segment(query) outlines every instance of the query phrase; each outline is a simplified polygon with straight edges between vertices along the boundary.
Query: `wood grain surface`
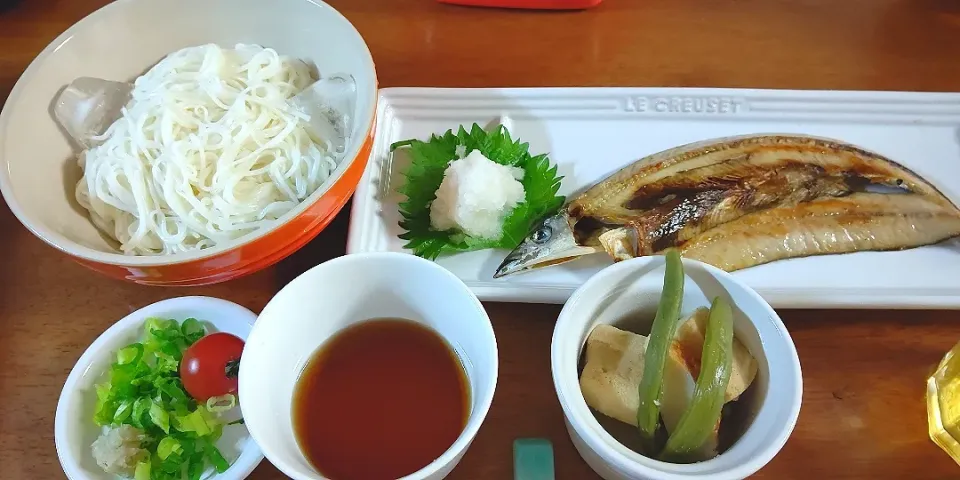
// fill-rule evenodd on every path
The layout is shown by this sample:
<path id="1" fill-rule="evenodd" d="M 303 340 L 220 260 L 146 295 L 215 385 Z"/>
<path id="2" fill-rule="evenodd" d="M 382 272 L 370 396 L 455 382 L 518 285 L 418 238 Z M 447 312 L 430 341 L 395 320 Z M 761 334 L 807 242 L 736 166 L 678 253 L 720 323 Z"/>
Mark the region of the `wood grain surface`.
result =
<path id="1" fill-rule="evenodd" d="M 960 1 L 950 0 L 607 0 L 596 9 L 580 12 L 537 12 L 481 9 L 442 5 L 432 0 L 341 0 L 332 2 L 364 35 L 376 60 L 382 86 L 673 86 L 960 91 Z M 805 382 L 803 406 L 796 430 L 780 454 L 755 476 L 764 479 L 943 479 L 960 477 L 960 468 L 927 438 L 923 399 L 924 377 L 960 336 L 960 314 L 948 311 L 781 311 L 800 353 Z M 4 206 L 0 218 L 0 479 L 63 479 L 53 440 L 54 411 L 62 384 L 81 352 L 108 326 L 131 311 L 167 297 L 192 294 L 222 297 L 259 311 L 279 288 L 309 267 L 345 252 L 347 210 L 312 243 L 271 270 L 209 288 L 170 289 L 136 286 L 97 276 L 68 260 L 28 233 Z M 580 459 L 566 435 L 550 375 L 549 346 L 558 306 L 487 303 L 501 348 L 501 376 L 492 409 L 474 444 L 449 479 L 512 479 L 512 441 L 519 437 L 546 437 L 554 443 L 558 479 L 597 479 Z M 104 4 L 106 0 L 26 0 L 0 14 L 0 98 L 4 99 L 25 67 L 46 44 L 77 20 Z M 284 478 L 267 461 L 250 478 Z"/>

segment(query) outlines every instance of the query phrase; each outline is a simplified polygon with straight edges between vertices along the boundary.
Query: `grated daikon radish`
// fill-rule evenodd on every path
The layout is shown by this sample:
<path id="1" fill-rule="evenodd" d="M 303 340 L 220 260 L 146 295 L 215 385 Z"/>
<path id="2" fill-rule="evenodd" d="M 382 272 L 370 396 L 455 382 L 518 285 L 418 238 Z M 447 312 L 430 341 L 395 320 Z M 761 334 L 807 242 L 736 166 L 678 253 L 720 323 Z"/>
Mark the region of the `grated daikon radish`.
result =
<path id="1" fill-rule="evenodd" d="M 464 157 L 453 161 L 446 168 L 443 179 L 430 208 L 431 227 L 436 230 L 457 229 L 473 237 L 483 239 L 497 239 L 501 236 L 503 223 L 506 217 L 525 197 L 523 185 L 519 181 L 523 176 L 523 169 L 501 165 L 487 158 L 478 150 L 473 150 Z"/>

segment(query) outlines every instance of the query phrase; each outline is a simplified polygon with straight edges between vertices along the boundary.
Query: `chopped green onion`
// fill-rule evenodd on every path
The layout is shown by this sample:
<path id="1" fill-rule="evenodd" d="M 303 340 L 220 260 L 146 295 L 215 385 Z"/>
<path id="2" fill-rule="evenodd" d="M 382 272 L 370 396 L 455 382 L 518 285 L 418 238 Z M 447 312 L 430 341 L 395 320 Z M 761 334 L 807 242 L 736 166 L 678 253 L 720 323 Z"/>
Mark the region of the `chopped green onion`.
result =
<path id="1" fill-rule="evenodd" d="M 162 429 L 165 433 L 169 433 L 170 426 L 169 416 L 158 403 L 153 402 L 150 407 L 149 412 L 150 418 L 153 423 Z"/>
<path id="2" fill-rule="evenodd" d="M 140 343 L 135 343 L 118 351 L 117 356 L 117 363 L 121 365 L 133 364 L 137 362 L 142 358 L 144 351 L 144 346 Z"/>
<path id="3" fill-rule="evenodd" d="M 161 460 L 165 460 L 172 454 L 182 454 L 183 449 L 179 441 L 172 437 L 167 436 L 160 441 L 157 447 L 157 454 Z"/>
<path id="4" fill-rule="evenodd" d="M 162 352 L 156 352 L 157 371 L 165 373 L 178 373 L 179 367 L 179 361 L 172 356 Z"/>
<path id="5" fill-rule="evenodd" d="M 168 400 L 174 404 L 188 404 L 191 400 L 184 392 L 180 382 L 176 379 L 163 377 L 155 380 L 153 384 L 157 390 L 159 392 Z"/>
<path id="6" fill-rule="evenodd" d="M 114 413 L 113 418 L 113 424 L 122 424 L 132 414 L 134 401 L 128 399 L 122 401 L 119 405 Z"/>
<path id="7" fill-rule="evenodd" d="M 97 401 L 95 406 L 94 421 L 99 426 L 109 425 L 113 420 L 117 408 L 117 403 L 112 398 L 109 382 L 107 383 L 95 386 L 97 397 Z"/>
<path id="8" fill-rule="evenodd" d="M 196 454 L 197 450 L 196 449 L 195 440 L 188 435 L 176 435 L 176 437 L 180 443 L 183 450 L 182 454 L 185 459 L 189 460 L 189 456 Z"/>
<path id="9" fill-rule="evenodd" d="M 211 461 L 218 473 L 224 473 L 229 467 L 228 463 L 217 448 L 210 442 L 204 442 L 204 451 L 206 455 Z"/>
<path id="10" fill-rule="evenodd" d="M 221 438 L 223 430 L 223 424 L 217 423 L 212 429 L 211 434 L 207 437 L 209 441 L 214 442 L 218 441 Z"/>
<path id="11" fill-rule="evenodd" d="M 200 480 L 201 477 L 205 469 L 204 461 L 205 455 L 202 450 L 197 450 L 189 460 L 187 471 L 188 480 Z"/>
<path id="12" fill-rule="evenodd" d="M 136 387 L 133 383 L 140 372 L 137 367 L 137 364 L 121 364 L 117 363 L 112 366 L 110 373 L 110 380 L 114 390 L 120 396 L 126 397 L 135 395 Z"/>
<path id="13" fill-rule="evenodd" d="M 205 330 L 202 324 L 196 318 L 188 318 L 181 324 L 180 330 L 188 345 L 191 345 L 197 341 L 205 335 Z"/>
<path id="14" fill-rule="evenodd" d="M 136 427 L 144 430 L 148 424 L 144 417 L 148 414 L 153 402 L 148 398 L 139 398 L 135 401 L 131 424 Z"/>
<path id="15" fill-rule="evenodd" d="M 157 331 L 163 330 L 166 324 L 166 321 L 162 319 L 154 317 L 146 319 L 144 328 L 148 335 L 152 334 Z"/>
<path id="16" fill-rule="evenodd" d="M 112 400 L 108 401 L 104 402 L 97 405 L 94 418 L 94 422 L 99 426 L 111 425 L 117 406 L 117 402 Z"/>
<path id="17" fill-rule="evenodd" d="M 108 372 L 108 380 L 95 385 L 96 401 L 92 420 L 99 426 L 117 427 L 127 424 L 142 431 L 145 438 L 140 447 L 149 453 L 149 458 L 138 458 L 133 480 L 181 480 L 184 475 L 191 480 L 199 480 L 210 464 L 221 473 L 230 466 L 213 443 L 219 439 L 226 424 L 216 415 L 237 405 L 236 396 L 218 397 L 210 401 L 198 402 L 186 392 L 179 375 L 180 362 L 186 349 L 207 334 L 202 322 L 192 317 L 180 322 L 173 319 L 150 318 L 145 321 L 143 337 L 140 342 L 130 344 L 118 350 Z"/>
<path id="18" fill-rule="evenodd" d="M 192 432 L 201 437 L 209 435 L 213 430 L 211 424 L 216 420 L 209 419 L 204 415 L 205 409 L 198 409 L 187 415 L 175 418 L 175 423 L 176 429 L 182 432 Z"/>
<path id="19" fill-rule="evenodd" d="M 182 475 L 182 459 L 177 455 L 173 454 L 165 460 L 161 460 L 159 465 L 161 470 L 167 474 L 171 474 Z M 178 477 L 174 476 L 174 478 L 180 478 Z M 174 475 L 168 475 L 169 477 Z"/>
<path id="20" fill-rule="evenodd" d="M 148 461 L 142 461 L 137 464 L 134 476 L 134 480 L 151 480 L 151 463 Z"/>
<path id="21" fill-rule="evenodd" d="M 96 385 L 95 388 L 98 400 L 101 401 L 106 401 L 110 397 L 111 387 L 110 382 L 105 383 Z"/>
<path id="22" fill-rule="evenodd" d="M 206 403 L 206 409 L 212 413 L 221 413 L 229 410 L 235 407 L 237 402 L 236 397 L 230 394 L 209 398 Z"/>

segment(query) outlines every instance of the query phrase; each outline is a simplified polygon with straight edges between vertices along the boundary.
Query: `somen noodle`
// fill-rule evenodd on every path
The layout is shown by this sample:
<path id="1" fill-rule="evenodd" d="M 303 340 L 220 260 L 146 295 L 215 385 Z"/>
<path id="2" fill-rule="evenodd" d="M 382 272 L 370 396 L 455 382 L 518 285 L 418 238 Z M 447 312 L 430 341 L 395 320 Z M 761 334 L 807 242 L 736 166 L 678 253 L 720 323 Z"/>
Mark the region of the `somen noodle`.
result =
<path id="1" fill-rule="evenodd" d="M 324 183 L 338 164 L 325 139 L 316 138 L 306 128 L 308 117 L 289 100 L 317 80 L 307 63 L 279 55 L 274 49 L 242 44 L 227 50 L 211 44 L 186 48 L 170 54 L 135 81 L 132 97 L 122 110 L 122 115 L 102 135 L 92 138 L 96 145 L 78 155 L 83 175 L 76 188 L 76 197 L 98 228 L 118 241 L 123 253 L 131 255 L 160 255 L 204 249 L 237 238 L 273 222 L 300 203 Z"/>

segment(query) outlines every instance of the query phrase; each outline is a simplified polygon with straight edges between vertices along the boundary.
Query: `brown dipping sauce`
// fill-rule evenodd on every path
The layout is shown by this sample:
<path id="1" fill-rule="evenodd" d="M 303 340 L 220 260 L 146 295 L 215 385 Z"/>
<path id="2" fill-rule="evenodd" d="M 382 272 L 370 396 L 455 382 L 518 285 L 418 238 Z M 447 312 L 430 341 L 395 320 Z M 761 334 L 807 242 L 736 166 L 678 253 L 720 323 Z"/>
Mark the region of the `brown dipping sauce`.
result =
<path id="1" fill-rule="evenodd" d="M 456 354 L 441 336 L 430 328 L 415 322 L 401 319 L 376 319 L 356 324 L 336 334 L 314 353 L 301 374 L 294 389 L 293 408 L 293 428 L 301 451 L 317 471 L 332 480 L 395 480 L 421 469 L 443 454 L 463 432 L 469 414 L 470 394 L 463 368 Z"/>

